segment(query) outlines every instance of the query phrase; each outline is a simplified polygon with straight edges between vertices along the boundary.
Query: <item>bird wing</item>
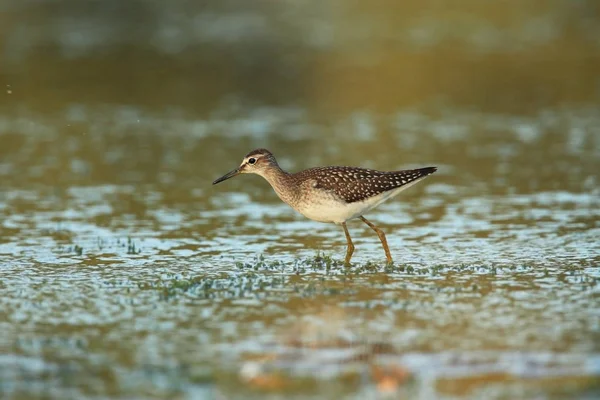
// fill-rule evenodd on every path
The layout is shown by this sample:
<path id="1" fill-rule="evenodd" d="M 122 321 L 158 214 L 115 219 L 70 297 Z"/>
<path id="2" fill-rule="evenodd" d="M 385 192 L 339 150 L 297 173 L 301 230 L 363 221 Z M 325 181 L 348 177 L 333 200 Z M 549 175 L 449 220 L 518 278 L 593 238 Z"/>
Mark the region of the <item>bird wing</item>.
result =
<path id="1" fill-rule="evenodd" d="M 321 189 L 333 193 L 342 199 L 347 203 L 352 203 L 358 201 L 362 201 L 390 190 L 398 188 L 431 174 L 436 171 L 436 167 L 431 167 L 409 170 L 387 172 L 353 167 L 321 167 L 313 170 L 320 170 L 312 174 L 313 186 L 316 189 Z"/>

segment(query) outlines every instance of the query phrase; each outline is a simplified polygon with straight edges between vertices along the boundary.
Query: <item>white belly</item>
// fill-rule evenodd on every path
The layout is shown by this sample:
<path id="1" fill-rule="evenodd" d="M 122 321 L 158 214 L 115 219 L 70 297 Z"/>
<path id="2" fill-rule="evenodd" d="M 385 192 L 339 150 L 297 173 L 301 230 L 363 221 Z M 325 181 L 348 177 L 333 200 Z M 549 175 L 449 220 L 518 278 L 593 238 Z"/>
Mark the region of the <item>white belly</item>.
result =
<path id="1" fill-rule="evenodd" d="M 338 224 L 357 217 L 368 211 L 369 207 L 366 207 L 364 203 L 354 203 L 346 204 L 332 199 L 318 202 L 313 202 L 302 205 L 296 208 L 296 210 L 308 218 L 320 222 L 333 222 Z"/>
<path id="2" fill-rule="evenodd" d="M 397 195 L 402 191 L 420 181 L 423 177 L 401 187 L 380 194 L 359 202 L 349 203 L 345 203 L 329 193 L 324 192 L 320 195 L 312 196 L 310 201 L 305 201 L 292 207 L 305 216 L 310 219 L 321 222 L 332 222 L 338 224 L 363 215 L 383 202 Z"/>

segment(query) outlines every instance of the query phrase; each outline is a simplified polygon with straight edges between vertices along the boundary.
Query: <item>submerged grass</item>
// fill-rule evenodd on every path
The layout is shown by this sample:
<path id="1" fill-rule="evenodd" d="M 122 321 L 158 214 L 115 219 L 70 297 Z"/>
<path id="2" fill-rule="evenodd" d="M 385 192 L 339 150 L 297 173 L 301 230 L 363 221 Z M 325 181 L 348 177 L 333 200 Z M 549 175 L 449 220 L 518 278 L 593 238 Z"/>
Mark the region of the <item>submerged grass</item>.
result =
<path id="1" fill-rule="evenodd" d="M 219 298 L 234 298 L 255 297 L 264 292 L 276 288 L 281 288 L 285 286 L 287 282 L 287 277 L 280 275 L 271 275 L 257 274 L 252 271 L 241 273 L 217 275 L 207 275 L 199 276 L 189 279 L 174 278 L 157 285 L 147 286 L 141 287 L 144 289 L 150 289 L 159 290 L 161 300 L 168 300 L 178 295 L 186 295 L 204 299 Z"/>
<path id="2" fill-rule="evenodd" d="M 159 292 L 161 300 L 169 300 L 179 296 L 185 296 L 203 299 L 230 298 L 252 298 L 259 299 L 276 296 L 281 297 L 291 293 L 305 297 L 324 295 L 332 296 L 347 294 L 365 286 L 354 282 L 357 279 L 372 281 L 371 286 L 386 282 L 390 277 L 399 282 L 405 281 L 412 276 L 418 279 L 426 278 L 445 277 L 446 286 L 450 278 L 454 290 L 479 292 L 489 286 L 488 277 L 495 277 L 499 275 L 533 275 L 541 277 L 558 272 L 531 266 L 500 266 L 462 265 L 453 266 L 437 265 L 429 267 L 425 266 L 378 264 L 371 261 L 346 267 L 342 261 L 321 252 L 312 257 L 295 259 L 287 262 L 279 260 L 269 260 L 264 255 L 260 255 L 249 261 L 237 262 L 234 268 L 228 271 L 214 272 L 189 277 L 173 274 L 159 281 L 139 283 L 138 287 L 143 290 L 155 290 Z M 562 273 L 572 276 L 577 271 L 569 270 Z M 592 285 L 597 284 L 597 279 L 590 279 L 595 282 L 587 282 Z"/>
<path id="3" fill-rule="evenodd" d="M 518 273 L 541 272 L 548 274 L 558 269 L 545 266 L 538 266 L 529 264 L 495 265 L 468 264 L 448 265 L 439 264 L 432 266 L 426 266 L 418 264 L 389 264 L 369 260 L 364 263 L 354 263 L 349 266 L 345 266 L 342 260 L 334 258 L 329 255 L 318 252 L 315 256 L 306 258 L 297 258 L 293 262 L 273 261 L 267 261 L 263 255 L 258 256 L 254 262 L 242 263 L 235 263 L 239 269 L 248 269 L 287 272 L 292 265 L 295 273 L 314 272 L 327 272 L 347 274 L 352 273 L 397 273 L 421 275 L 432 274 L 432 275 L 453 272 L 497 275 L 502 272 Z M 578 273 L 584 269 L 579 265 L 568 265 L 560 269 L 565 273 Z"/>

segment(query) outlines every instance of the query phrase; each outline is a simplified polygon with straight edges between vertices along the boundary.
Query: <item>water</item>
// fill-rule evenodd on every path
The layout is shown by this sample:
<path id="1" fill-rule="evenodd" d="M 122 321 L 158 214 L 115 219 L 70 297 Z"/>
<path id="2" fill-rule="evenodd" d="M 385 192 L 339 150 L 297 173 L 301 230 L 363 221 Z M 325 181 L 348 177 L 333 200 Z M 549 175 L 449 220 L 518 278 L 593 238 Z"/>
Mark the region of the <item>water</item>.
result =
<path id="1" fill-rule="evenodd" d="M 0 70 L 7 89 L 0 102 L 0 387 L 2 398 L 460 398 L 596 398 L 600 392 L 600 111 L 598 107 L 598 46 L 588 2 L 571 7 L 559 0 L 550 7 L 531 2 L 521 15 L 499 13 L 498 5 L 450 10 L 430 2 L 431 12 L 423 16 L 411 1 L 392 14 L 387 2 L 361 8 L 330 2 L 272 6 L 210 5 L 204 10 L 145 4 L 146 13 L 164 15 L 154 27 L 138 21 L 133 26 L 153 35 L 115 35 L 129 29 L 122 11 L 77 9 L 65 2 L 46 15 L 41 1 L 19 8 L 9 1 L 6 15 L 23 17 L 24 26 L 2 24 L 7 45 Z M 244 175 L 212 187 L 211 181 L 237 166 L 245 153 L 256 147 L 270 148 L 284 168 L 293 171 L 317 165 L 356 165 L 387 170 L 436 165 L 437 173 L 368 214 L 368 218 L 384 230 L 396 265 L 388 268 L 377 236 L 359 220 L 348 224 L 356 246 L 352 269 L 341 267 L 346 244 L 341 227 L 307 220 L 282 203 L 260 177 Z M 553 68 L 537 67 L 541 60 L 553 60 Z M 128 58 L 119 57 L 120 45 L 130 50 Z"/>

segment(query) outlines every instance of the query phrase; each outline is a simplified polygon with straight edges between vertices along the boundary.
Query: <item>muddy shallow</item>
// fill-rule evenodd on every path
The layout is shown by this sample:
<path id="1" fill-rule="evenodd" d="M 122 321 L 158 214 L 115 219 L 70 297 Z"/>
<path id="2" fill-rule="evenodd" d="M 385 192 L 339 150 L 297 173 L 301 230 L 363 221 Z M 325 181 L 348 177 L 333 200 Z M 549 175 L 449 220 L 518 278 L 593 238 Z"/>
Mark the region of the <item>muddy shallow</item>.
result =
<path id="1" fill-rule="evenodd" d="M 54 46 L 36 44 L 40 36 L 15 35 L 13 28 L 3 28 L 13 40 L 1 75 L 9 84 L 0 103 L 0 391 L 1 398 L 460 398 L 594 398 L 600 395 L 600 114 L 597 94 L 585 82 L 597 82 L 598 48 L 585 31 L 565 32 L 552 16 L 577 19 L 550 7 L 544 20 L 526 16 L 492 36 L 496 8 L 481 8 L 448 43 L 437 21 L 448 17 L 446 11 L 433 8 L 434 20 L 405 16 L 416 27 L 401 34 L 403 46 L 389 50 L 391 21 L 384 9 L 346 10 L 345 17 L 316 15 L 298 6 L 299 26 L 268 25 L 290 17 L 277 7 L 264 20 L 251 18 L 255 11 L 223 10 L 215 2 L 213 13 L 228 15 L 260 39 L 261 22 L 299 41 L 274 53 L 281 63 L 296 59 L 304 68 L 272 67 L 293 75 L 262 76 L 246 86 L 187 71 L 191 62 L 208 69 L 206 60 L 185 48 L 156 47 L 148 60 L 134 51 L 127 62 L 84 41 L 82 47 L 53 31 L 58 25 L 74 31 L 70 17 L 51 24 L 64 10 L 40 19 L 36 5 L 8 10 L 39 22 L 24 27 L 57 39 Z M 376 235 L 358 220 L 348 223 L 356 245 L 352 268 L 342 267 L 346 241 L 340 226 L 309 221 L 280 202 L 267 183 L 257 176 L 240 176 L 214 187 L 210 182 L 238 165 L 245 153 L 258 146 L 272 149 L 283 167 L 292 171 L 316 165 L 354 165 L 387 170 L 436 165 L 439 172 L 371 212 L 368 217 L 385 231 L 396 265 L 388 266 Z M 207 24 L 187 45 L 208 35 L 225 56 L 248 37 Z M 389 78 L 389 66 L 423 65 L 418 85 Z M 238 80 L 252 75 L 256 53 L 266 57 L 263 48 L 251 48 L 246 62 L 236 64 Z M 339 34 L 325 44 L 297 33 L 330 26 Z M 571 58 L 548 68 L 534 68 L 538 59 L 568 52 Z M 162 82 L 142 66 L 161 64 L 161 57 L 172 57 Z M 298 79 L 308 86 L 307 65 L 318 84 L 310 91 L 298 89 Z M 363 48 L 365 32 L 379 47 Z M 111 12 L 88 23 L 104 26 Z M 385 86 L 406 96 L 397 101 Z M 347 19 L 364 27 L 361 31 L 346 25 Z M 198 102 L 204 89 L 211 101 Z M 445 62 L 445 71 L 427 70 Z M 227 59 L 213 61 L 227 70 Z M 506 87 L 496 82 L 507 73 Z M 270 80 L 282 91 L 271 93 Z"/>

